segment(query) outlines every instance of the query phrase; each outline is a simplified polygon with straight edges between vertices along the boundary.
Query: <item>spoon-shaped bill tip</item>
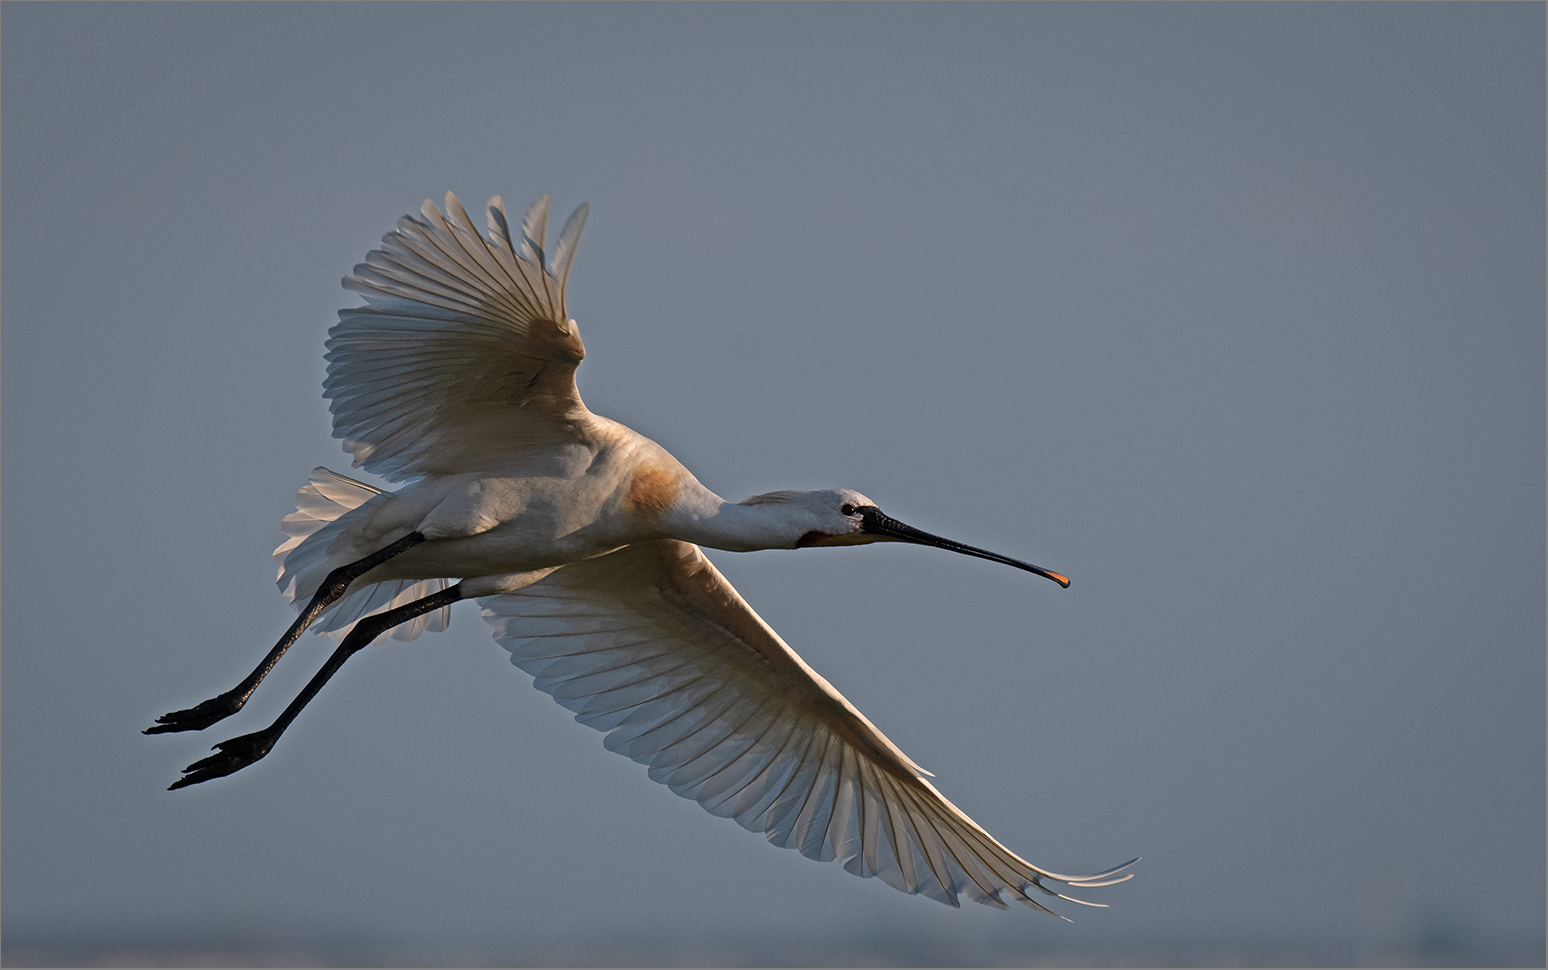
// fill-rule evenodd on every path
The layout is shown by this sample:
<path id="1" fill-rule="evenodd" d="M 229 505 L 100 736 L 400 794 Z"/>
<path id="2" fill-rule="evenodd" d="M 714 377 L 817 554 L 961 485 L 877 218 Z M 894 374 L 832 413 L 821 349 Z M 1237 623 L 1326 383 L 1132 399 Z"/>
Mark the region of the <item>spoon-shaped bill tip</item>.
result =
<path id="1" fill-rule="evenodd" d="M 1055 582 L 1063 588 L 1068 588 L 1070 584 L 1069 578 L 1059 573 L 1019 560 L 931 534 L 907 525 L 882 513 L 878 507 L 872 506 L 859 509 L 862 519 L 862 532 L 882 538 L 927 545 L 1008 565 L 1042 576 Z"/>

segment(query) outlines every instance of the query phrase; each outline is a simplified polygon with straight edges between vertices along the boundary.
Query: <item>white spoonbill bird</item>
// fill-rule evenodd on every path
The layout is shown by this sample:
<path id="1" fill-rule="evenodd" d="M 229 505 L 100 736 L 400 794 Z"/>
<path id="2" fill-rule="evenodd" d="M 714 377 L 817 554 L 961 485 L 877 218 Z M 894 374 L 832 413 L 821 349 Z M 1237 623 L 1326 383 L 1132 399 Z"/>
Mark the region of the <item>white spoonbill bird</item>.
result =
<path id="1" fill-rule="evenodd" d="M 308 625 L 343 638 L 329 660 L 270 727 L 216 744 L 217 753 L 188 766 L 172 790 L 231 774 L 263 758 L 302 709 L 349 658 L 384 632 L 404 641 L 446 626 L 451 604 L 472 597 L 517 666 L 586 725 L 606 733 L 605 746 L 649 766 L 650 778 L 784 847 L 956 906 L 960 896 L 1005 909 L 1005 896 L 1048 913 L 1031 891 L 1077 902 L 1050 886 L 1095 888 L 1123 881 L 1128 864 L 1088 876 L 1055 875 L 1015 855 L 940 794 L 916 765 L 774 632 L 703 555 L 700 545 L 734 552 L 898 541 L 933 546 L 1023 569 L 1067 586 L 1064 575 L 921 531 L 888 517 L 869 498 L 851 490 L 775 491 L 732 503 L 713 493 L 657 443 L 585 408 L 574 379 L 585 350 L 565 303 L 566 283 L 589 207 L 578 207 L 546 254 L 548 198 L 534 201 L 514 239 L 499 196 L 489 201 L 487 242 L 450 193 L 443 212 L 427 200 L 418 219 L 405 216 L 343 283 L 367 302 L 341 311 L 327 342 L 325 391 L 337 436 L 357 465 L 403 486 L 387 492 L 319 467 L 282 524 L 289 538 L 276 550 L 280 586 L 301 614 L 252 674 L 224 695 L 161 717 L 146 734 L 203 729 L 235 713 Z"/>

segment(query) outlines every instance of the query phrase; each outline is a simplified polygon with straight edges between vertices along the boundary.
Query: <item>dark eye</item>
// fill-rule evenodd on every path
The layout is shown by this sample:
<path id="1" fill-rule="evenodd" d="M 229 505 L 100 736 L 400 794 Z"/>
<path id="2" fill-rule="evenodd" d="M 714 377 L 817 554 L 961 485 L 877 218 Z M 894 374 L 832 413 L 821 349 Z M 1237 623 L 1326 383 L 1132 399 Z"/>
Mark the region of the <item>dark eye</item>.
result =
<path id="1" fill-rule="evenodd" d="M 856 511 L 856 506 L 846 503 L 841 506 L 841 513 L 846 516 L 850 516 L 854 515 Z"/>

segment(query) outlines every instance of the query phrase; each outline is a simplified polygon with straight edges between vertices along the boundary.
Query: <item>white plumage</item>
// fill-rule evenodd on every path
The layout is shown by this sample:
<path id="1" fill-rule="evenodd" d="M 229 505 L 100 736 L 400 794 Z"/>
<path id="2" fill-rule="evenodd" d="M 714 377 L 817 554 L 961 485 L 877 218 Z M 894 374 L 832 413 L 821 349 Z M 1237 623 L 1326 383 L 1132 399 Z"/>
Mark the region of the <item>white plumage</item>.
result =
<path id="1" fill-rule="evenodd" d="M 507 454 L 563 439 L 562 422 L 584 410 L 573 384 L 573 372 L 585 353 L 564 305 L 565 282 L 589 207 L 583 205 L 565 222 L 551 268 L 545 271 L 543 245 L 549 207 L 546 195 L 532 205 L 513 248 L 501 198 L 492 198 L 487 212 L 492 245 L 483 242 L 460 203 L 448 192 L 445 215 L 428 199 L 422 208 L 423 221 L 405 217 L 343 284 L 367 299 L 366 307 L 342 310 L 327 343 L 328 376 L 324 386 L 334 417 L 334 430 L 354 456 L 355 464 L 395 482 L 426 474 L 488 469 Z"/>
<path id="2" fill-rule="evenodd" d="M 349 523 L 347 515 L 384 491 L 318 466 L 296 497 L 297 511 L 281 519 L 281 530 L 289 537 L 276 548 L 273 555 L 279 572 L 278 584 L 287 597 L 295 602 L 298 574 L 327 568 L 326 549 Z M 329 606 L 313 629 L 342 640 L 356 620 L 364 616 L 411 603 L 448 587 L 446 578 L 390 581 L 356 587 Z M 409 642 L 425 631 L 440 632 L 450 624 L 450 606 L 417 616 L 393 628 L 391 638 Z M 297 547 L 314 535 L 318 538 L 297 554 Z"/>
<path id="3" fill-rule="evenodd" d="M 445 628 L 452 602 L 474 597 L 512 660 L 582 723 L 606 733 L 605 746 L 648 766 L 650 777 L 709 810 L 813 859 L 840 860 L 848 871 L 957 906 L 959 896 L 1003 908 L 1009 898 L 1042 910 L 1033 892 L 1070 900 L 1051 885 L 1093 888 L 1124 881 L 1127 864 L 1090 876 L 1064 876 L 1038 868 L 1007 849 L 941 795 L 918 767 L 766 625 L 704 556 L 699 545 L 735 551 L 896 541 L 930 545 L 1011 565 L 1069 585 L 1060 574 L 907 527 L 852 490 L 770 492 L 734 504 L 715 495 L 656 443 L 585 408 L 574 383 L 585 350 L 565 306 L 565 286 L 587 210 L 583 205 L 567 220 L 551 258 L 545 252 L 548 198 L 534 202 L 514 240 L 498 196 L 488 206 L 489 239 L 481 238 L 456 198 L 448 193 L 444 212 L 426 201 L 420 219 L 405 217 L 345 282 L 367 305 L 342 311 L 328 339 L 326 391 L 338 436 L 359 466 L 405 485 L 392 493 L 318 468 L 282 524 L 288 539 L 275 551 L 280 585 L 302 614 L 251 676 L 227 694 L 160 718 L 149 733 L 202 729 L 238 711 L 274 664 L 309 624 L 343 639 L 327 665 L 270 728 L 216 745 L 219 752 L 188 767 L 174 789 L 229 774 L 263 757 L 303 707 L 349 657 L 387 631 L 402 640 Z"/>
<path id="4" fill-rule="evenodd" d="M 839 860 L 854 875 L 879 877 L 893 887 L 956 905 L 959 896 L 1004 908 L 1004 894 L 1042 908 L 1028 894 L 1047 880 L 1088 888 L 1129 877 L 1058 875 L 1036 867 L 1008 850 L 941 795 L 915 764 L 805 662 L 760 618 L 694 544 L 658 539 L 560 569 L 520 590 L 480 600 L 484 615 L 514 661 L 582 723 L 606 733 L 605 747 L 648 766 L 651 779 L 785 848 L 819 861 Z"/>

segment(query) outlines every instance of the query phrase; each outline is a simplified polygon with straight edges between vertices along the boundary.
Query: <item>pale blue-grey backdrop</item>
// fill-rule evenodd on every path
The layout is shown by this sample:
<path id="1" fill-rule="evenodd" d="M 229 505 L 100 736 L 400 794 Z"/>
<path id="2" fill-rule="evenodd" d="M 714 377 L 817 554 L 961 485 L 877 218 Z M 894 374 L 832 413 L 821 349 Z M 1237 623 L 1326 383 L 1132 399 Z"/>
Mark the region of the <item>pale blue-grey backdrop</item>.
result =
<path id="1" fill-rule="evenodd" d="M 984 939 L 1046 947 L 1164 939 L 1340 941 L 1375 952 L 1542 940 L 1544 907 L 1544 9 L 1542 5 L 7 5 L 3 6 L 4 926 L 8 941 L 103 934 L 358 934 L 461 941 L 803 939 L 910 941 L 954 961 Z M 589 406 L 653 436 L 729 498 L 782 487 L 856 487 L 908 522 L 1068 572 L 1070 591 L 997 566 L 911 547 L 713 556 L 763 615 L 990 831 L 1041 865 L 1085 872 L 1143 854 L 1136 877 L 1070 926 L 1024 912 L 954 911 L 782 851 L 652 784 L 513 669 L 470 605 L 446 634 L 381 646 L 351 662 L 266 761 L 239 776 L 170 795 L 162 789 L 212 742 L 268 722 L 327 649 L 308 637 L 242 716 L 201 735 L 141 737 L 153 716 L 227 688 L 289 622 L 268 559 L 294 492 L 317 463 L 347 471 L 320 395 L 323 334 L 349 295 L 337 283 L 401 214 L 451 188 L 475 211 L 489 195 L 593 205 L 570 290 L 590 353 L 579 379 Z"/>

